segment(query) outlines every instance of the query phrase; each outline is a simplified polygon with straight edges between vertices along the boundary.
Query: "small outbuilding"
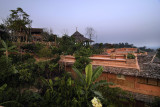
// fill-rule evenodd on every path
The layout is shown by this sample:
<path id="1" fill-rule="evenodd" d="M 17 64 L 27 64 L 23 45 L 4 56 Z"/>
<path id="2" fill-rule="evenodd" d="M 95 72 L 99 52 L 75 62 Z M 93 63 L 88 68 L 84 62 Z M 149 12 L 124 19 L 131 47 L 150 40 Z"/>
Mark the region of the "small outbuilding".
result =
<path id="1" fill-rule="evenodd" d="M 75 38 L 75 42 L 77 43 L 81 43 L 88 44 L 92 42 L 94 42 L 94 41 L 89 39 L 85 37 L 83 36 L 85 35 L 83 35 L 77 31 L 75 33 L 70 36 L 74 38 Z"/>

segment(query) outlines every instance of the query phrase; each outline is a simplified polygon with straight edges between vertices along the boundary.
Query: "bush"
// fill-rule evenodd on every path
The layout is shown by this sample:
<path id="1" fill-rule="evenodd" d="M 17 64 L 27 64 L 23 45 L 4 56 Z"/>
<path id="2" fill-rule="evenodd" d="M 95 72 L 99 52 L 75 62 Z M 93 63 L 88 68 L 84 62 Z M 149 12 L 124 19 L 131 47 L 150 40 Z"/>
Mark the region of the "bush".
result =
<path id="1" fill-rule="evenodd" d="M 90 57 L 92 54 L 92 50 L 91 52 L 90 48 L 81 47 L 78 51 L 75 52 L 75 58 L 76 60 L 74 64 L 75 67 L 82 72 L 83 70 L 84 72 L 85 67 L 92 61 L 87 57 Z"/>
<path id="2" fill-rule="evenodd" d="M 22 93 L 20 101 L 23 105 L 27 106 L 26 105 L 29 107 L 31 106 L 32 107 L 40 106 L 41 103 L 39 102 L 42 102 L 43 99 L 42 98 L 40 95 L 40 94 L 33 92 L 29 90 L 26 90 Z"/>
<path id="3" fill-rule="evenodd" d="M 8 56 L 12 59 L 12 63 L 15 64 L 19 63 L 20 62 L 26 62 L 27 60 L 31 60 L 32 58 L 33 62 L 35 60 L 33 55 L 31 55 L 27 53 L 28 54 L 22 54 L 24 55 L 18 54 L 11 54 Z"/>
<path id="4" fill-rule="evenodd" d="M 21 46 L 21 49 L 25 50 L 27 52 L 32 53 L 36 53 L 41 49 L 45 46 L 44 45 L 39 43 L 35 43 L 37 44 L 26 44 L 23 46 Z"/>
<path id="5" fill-rule="evenodd" d="M 62 52 L 59 48 L 55 47 L 51 47 L 52 51 L 52 54 L 54 55 L 58 54 L 59 56 Z"/>
<path id="6" fill-rule="evenodd" d="M 127 57 L 129 59 L 135 59 L 135 55 L 131 54 L 128 54 Z"/>
<path id="7" fill-rule="evenodd" d="M 51 49 L 44 47 L 46 48 L 42 48 L 41 51 L 40 49 L 37 55 L 40 57 L 44 57 L 49 58 L 53 56 Z"/>
<path id="8" fill-rule="evenodd" d="M 7 62 L 6 56 L 2 56 L 1 58 L 0 56 L 0 85 L 4 84 L 4 82 L 10 82 L 6 80 L 10 80 L 10 78 L 9 77 L 14 74 L 14 68 L 11 63 L 11 61 L 9 58 Z"/>

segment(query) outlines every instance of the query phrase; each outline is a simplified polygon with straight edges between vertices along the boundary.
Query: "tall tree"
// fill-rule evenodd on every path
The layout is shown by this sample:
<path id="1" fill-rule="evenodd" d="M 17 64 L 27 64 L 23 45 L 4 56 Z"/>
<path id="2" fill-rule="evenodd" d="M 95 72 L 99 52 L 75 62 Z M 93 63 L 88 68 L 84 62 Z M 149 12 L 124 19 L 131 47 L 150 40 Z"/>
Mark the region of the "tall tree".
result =
<path id="1" fill-rule="evenodd" d="M 8 18 L 6 19 L 5 23 L 7 26 L 12 32 L 13 33 L 16 35 L 20 36 L 20 32 L 21 33 L 23 32 L 26 37 L 26 41 L 28 41 L 29 29 L 31 26 L 32 21 L 29 19 L 29 15 L 25 12 L 24 13 L 23 9 L 18 7 L 16 10 L 9 10 L 12 12 Z"/>

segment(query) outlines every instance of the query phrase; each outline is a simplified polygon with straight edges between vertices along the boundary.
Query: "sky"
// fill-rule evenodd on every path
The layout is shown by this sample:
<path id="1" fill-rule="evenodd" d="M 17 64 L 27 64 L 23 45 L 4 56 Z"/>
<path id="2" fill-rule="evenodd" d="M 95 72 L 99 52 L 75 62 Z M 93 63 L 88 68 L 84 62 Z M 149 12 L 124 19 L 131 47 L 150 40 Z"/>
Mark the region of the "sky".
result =
<path id="1" fill-rule="evenodd" d="M 93 27 L 96 32 L 95 36 L 93 40 L 98 43 L 114 43 L 127 42 L 134 45 L 139 46 L 146 46 L 152 48 L 156 48 L 160 47 L 160 0 L 0 0 L 0 23 L 2 23 L 2 20 L 6 18 L 11 13 L 10 10 L 16 10 L 17 7 L 21 7 L 26 13 L 30 15 L 30 19 L 32 20 L 32 27 L 41 28 L 45 28 L 52 29 L 53 33 L 54 33 L 60 36 L 66 31 L 71 36 L 76 30 L 76 26 L 80 33 L 87 37 L 85 28 L 89 27 Z"/>

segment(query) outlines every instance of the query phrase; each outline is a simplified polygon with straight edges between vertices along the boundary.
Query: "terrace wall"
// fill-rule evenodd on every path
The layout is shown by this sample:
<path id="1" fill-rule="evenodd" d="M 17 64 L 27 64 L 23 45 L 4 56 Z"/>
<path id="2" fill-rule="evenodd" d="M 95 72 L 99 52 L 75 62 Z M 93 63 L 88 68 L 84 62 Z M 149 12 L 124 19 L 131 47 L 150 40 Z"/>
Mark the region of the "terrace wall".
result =
<path id="1" fill-rule="evenodd" d="M 121 67 L 130 68 L 134 68 L 139 69 L 139 65 L 138 64 L 137 59 L 126 59 L 124 55 L 115 55 L 116 59 L 113 59 L 111 55 L 94 55 L 90 57 L 88 57 L 92 60 L 91 64 L 94 65 L 108 66 Z M 67 62 L 71 62 L 73 63 L 75 62 L 75 58 L 73 56 L 69 55 L 65 56 L 61 56 L 61 58 L 60 62 L 65 62 L 63 63 Z"/>
<path id="2" fill-rule="evenodd" d="M 98 80 L 107 80 L 108 82 L 112 82 L 116 84 L 115 86 L 118 87 L 123 88 L 121 89 L 137 93 L 145 94 L 147 95 L 160 96 L 160 80 L 154 79 L 152 79 L 152 81 L 158 83 L 156 84 L 153 83 L 153 84 L 140 83 L 140 79 L 144 79 L 144 78 L 140 77 L 132 76 L 124 75 L 123 77 L 125 78 L 118 78 L 116 74 L 107 73 L 103 72 L 101 76 L 100 76 Z M 145 80 L 146 79 L 148 78 L 145 78 Z"/>
<path id="3" fill-rule="evenodd" d="M 123 78 L 118 78 L 118 75 L 111 73 L 109 73 L 103 72 L 99 78 L 98 77 L 97 81 L 102 80 L 107 80 L 108 82 L 112 82 L 116 85 L 110 87 L 119 87 L 124 90 L 136 93 L 144 94 L 146 95 L 159 96 L 160 98 L 160 80 L 154 79 L 152 79 L 153 83 L 153 84 L 150 84 L 140 82 L 141 79 L 146 79 L 148 78 L 137 77 L 135 76 L 123 75 Z M 66 71 L 70 72 L 73 76 L 75 78 L 76 78 L 76 74 L 75 73 L 72 69 L 71 66 L 68 66 L 66 69 Z M 158 83 L 156 84 L 154 84 L 155 81 L 156 82 Z"/>

